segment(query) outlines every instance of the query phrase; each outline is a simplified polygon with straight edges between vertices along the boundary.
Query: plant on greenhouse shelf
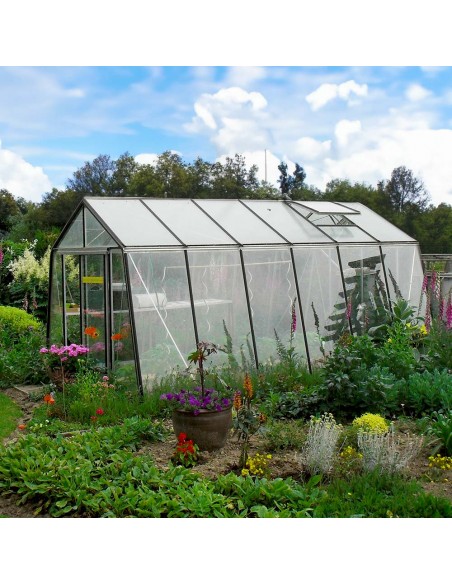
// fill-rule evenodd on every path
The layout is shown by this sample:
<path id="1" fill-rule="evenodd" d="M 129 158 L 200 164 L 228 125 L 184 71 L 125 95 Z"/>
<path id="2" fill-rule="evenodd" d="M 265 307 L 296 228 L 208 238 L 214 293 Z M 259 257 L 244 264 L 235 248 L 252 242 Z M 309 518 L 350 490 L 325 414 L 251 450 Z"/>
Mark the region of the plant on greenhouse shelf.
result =
<path id="1" fill-rule="evenodd" d="M 199 446 L 200 450 L 215 450 L 222 447 L 226 441 L 228 432 L 232 423 L 232 410 L 231 389 L 223 382 L 224 390 L 206 388 L 206 376 L 205 361 L 211 355 L 222 349 L 213 343 L 199 342 L 195 351 L 188 356 L 188 361 L 197 365 L 197 372 L 201 384 L 191 389 L 183 389 L 177 392 L 162 394 L 161 399 L 166 400 L 172 409 L 173 428 L 177 436 L 182 432 Z"/>

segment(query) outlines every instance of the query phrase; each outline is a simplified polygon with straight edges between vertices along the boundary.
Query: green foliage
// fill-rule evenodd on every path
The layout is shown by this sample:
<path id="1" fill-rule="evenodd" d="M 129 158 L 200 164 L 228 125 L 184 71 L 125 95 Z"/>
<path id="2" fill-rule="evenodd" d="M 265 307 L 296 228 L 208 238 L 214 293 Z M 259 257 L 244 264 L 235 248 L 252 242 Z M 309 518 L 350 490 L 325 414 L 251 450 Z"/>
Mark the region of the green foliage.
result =
<path id="1" fill-rule="evenodd" d="M 14 401 L 4 394 L 0 393 L 0 410 L 1 414 L 0 419 L 0 442 L 11 434 L 17 425 L 17 420 L 21 417 L 21 412 L 20 408 L 16 405 Z"/>
<path id="2" fill-rule="evenodd" d="M 404 478 L 396 475 L 389 476 L 375 473 L 351 476 L 347 479 L 334 479 L 328 487 L 328 496 L 321 500 L 314 510 L 313 516 L 317 518 L 325 517 L 334 518 L 349 518 L 353 517 L 372 518 L 385 518 L 389 517 L 410 518 L 425 517 L 423 518 L 452 517 L 452 503 L 446 499 L 423 493 L 421 485 L 413 481 L 408 481 Z"/>
<path id="3" fill-rule="evenodd" d="M 284 392 L 270 391 L 266 398 L 264 399 L 262 407 L 267 415 L 275 419 L 282 419 L 309 418 L 309 416 L 319 413 L 323 403 L 321 396 L 316 391 L 310 390 L 300 390 L 298 391 L 288 391 Z"/>
<path id="4" fill-rule="evenodd" d="M 401 411 L 405 414 L 418 417 L 432 414 L 434 411 L 438 411 L 452 406 L 452 375 L 446 370 L 434 370 L 432 371 L 416 372 L 411 375 L 405 380 L 398 381 L 395 385 L 395 389 L 397 393 L 397 404 L 396 413 Z"/>
<path id="5" fill-rule="evenodd" d="M 3 342 L 11 341 L 19 339 L 21 335 L 25 334 L 29 329 L 40 330 L 42 327 L 41 323 L 32 315 L 21 309 L 9 306 L 0 306 L 0 334 L 3 334 Z"/>
<path id="6" fill-rule="evenodd" d="M 445 412 L 434 412 L 430 426 L 426 433 L 437 438 L 437 445 L 433 453 L 440 451 L 448 456 L 452 456 L 452 409 Z"/>
<path id="7" fill-rule="evenodd" d="M 429 332 L 424 341 L 424 351 L 425 361 L 422 363 L 430 370 L 445 368 L 452 369 L 452 329 L 447 329 L 445 323 L 439 321 L 439 319 L 434 319 Z"/>
<path id="8" fill-rule="evenodd" d="M 264 436 L 266 447 L 271 450 L 287 449 L 292 448 L 297 450 L 301 449 L 306 439 L 306 433 L 305 424 L 299 420 L 284 421 L 270 420 L 266 425 Z"/>
<path id="9" fill-rule="evenodd" d="M 325 380 L 320 392 L 326 408 L 340 418 L 351 419 L 366 412 L 374 413 L 385 412 L 390 408 L 395 398 L 393 387 L 396 379 L 390 368 L 379 364 L 379 351 L 366 334 L 360 337 L 351 337 L 343 344 L 338 344 L 326 361 L 324 369 Z"/>
<path id="10" fill-rule="evenodd" d="M 39 350 L 45 341 L 45 334 L 43 326 L 30 315 L 21 310 L 7 307 L 0 307 L 0 312 L 3 308 L 7 311 L 9 320 L 0 320 L 0 388 L 8 388 L 15 384 L 36 384 L 49 381 L 45 365 L 39 358 Z"/>

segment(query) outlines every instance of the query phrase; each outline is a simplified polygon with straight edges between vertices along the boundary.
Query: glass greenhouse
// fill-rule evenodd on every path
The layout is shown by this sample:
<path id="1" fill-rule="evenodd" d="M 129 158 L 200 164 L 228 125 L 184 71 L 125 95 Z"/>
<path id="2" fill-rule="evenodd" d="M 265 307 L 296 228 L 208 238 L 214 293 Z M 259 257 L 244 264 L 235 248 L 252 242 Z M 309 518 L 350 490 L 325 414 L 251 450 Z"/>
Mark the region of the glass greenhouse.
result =
<path id="1" fill-rule="evenodd" d="M 402 297 L 421 312 L 423 271 L 417 242 L 362 204 L 271 200 L 157 199 L 86 197 L 75 211 L 53 248 L 50 274 L 48 339 L 50 343 L 80 343 L 89 346 L 91 355 L 108 369 L 135 372 L 139 388 L 152 385 L 152 380 L 178 366 L 187 367 L 187 354 L 194 350 L 196 341 L 207 341 L 227 346 L 230 358 L 257 365 L 276 355 L 276 342 L 287 345 L 292 334 L 293 348 L 310 368 L 330 350 L 344 332 L 361 333 L 378 323 L 393 301 Z"/>

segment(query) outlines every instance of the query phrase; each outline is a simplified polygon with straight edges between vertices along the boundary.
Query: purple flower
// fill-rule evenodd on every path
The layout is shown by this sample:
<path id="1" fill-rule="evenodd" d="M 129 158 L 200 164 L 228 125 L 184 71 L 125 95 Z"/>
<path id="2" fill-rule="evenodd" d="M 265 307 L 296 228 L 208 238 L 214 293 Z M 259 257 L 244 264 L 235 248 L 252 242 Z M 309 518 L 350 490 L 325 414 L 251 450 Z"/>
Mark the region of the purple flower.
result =
<path id="1" fill-rule="evenodd" d="M 3 263 L 4 255 L 2 246 L 0 246 L 0 266 Z"/>

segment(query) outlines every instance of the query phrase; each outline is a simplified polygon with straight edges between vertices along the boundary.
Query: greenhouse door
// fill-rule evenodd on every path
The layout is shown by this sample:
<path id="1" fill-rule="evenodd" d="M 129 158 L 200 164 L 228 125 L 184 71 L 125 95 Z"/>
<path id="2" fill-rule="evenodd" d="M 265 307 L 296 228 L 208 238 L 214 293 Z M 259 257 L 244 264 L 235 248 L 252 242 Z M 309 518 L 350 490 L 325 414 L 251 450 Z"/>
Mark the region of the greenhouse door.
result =
<path id="1" fill-rule="evenodd" d="M 91 254 L 82 257 L 81 270 L 82 324 L 82 343 L 90 349 L 90 357 L 100 366 L 109 367 L 111 362 L 110 347 L 110 327 L 108 294 L 106 288 L 108 279 L 105 274 L 108 269 L 107 254 Z"/>

